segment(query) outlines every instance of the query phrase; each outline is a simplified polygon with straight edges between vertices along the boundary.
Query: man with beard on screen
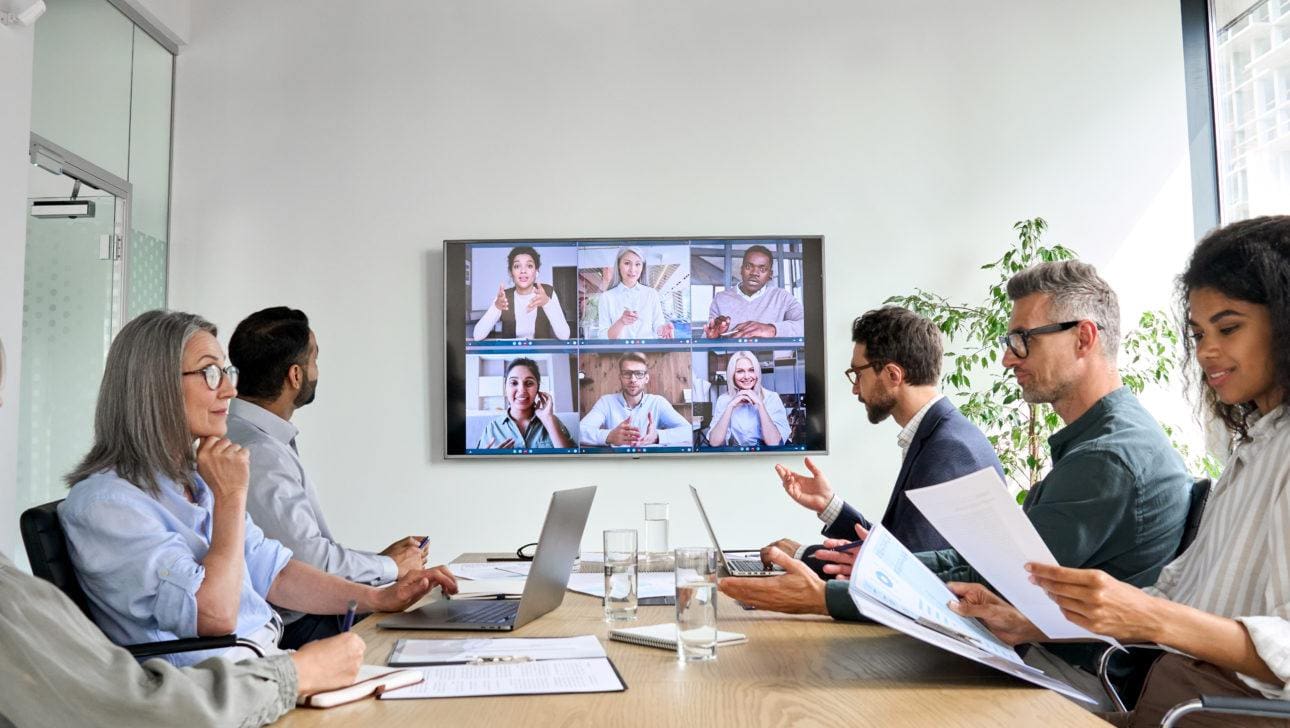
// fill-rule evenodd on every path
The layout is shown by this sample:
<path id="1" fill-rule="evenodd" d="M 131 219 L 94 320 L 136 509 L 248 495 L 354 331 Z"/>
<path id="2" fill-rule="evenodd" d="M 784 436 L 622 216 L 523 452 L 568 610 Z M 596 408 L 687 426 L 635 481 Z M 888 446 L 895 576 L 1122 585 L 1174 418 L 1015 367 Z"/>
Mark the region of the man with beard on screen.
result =
<path id="1" fill-rule="evenodd" d="M 423 568 L 429 543 L 423 536 L 410 536 L 397 540 L 379 554 L 345 547 L 334 540 L 324 517 L 316 489 L 304 469 L 297 443 L 299 429 L 289 421 L 297 409 L 313 402 L 318 382 L 318 344 L 305 313 L 285 307 L 273 307 L 251 314 L 239 324 L 229 340 L 228 359 L 239 369 L 238 396 L 230 402 L 227 437 L 250 452 L 250 477 L 246 507 L 248 515 L 266 536 L 288 546 L 295 558 L 321 570 L 361 584 L 379 585 L 394 581 L 408 571 Z M 337 615 L 309 615 L 281 610 L 284 627 L 280 646 L 288 650 L 342 631 Z"/>

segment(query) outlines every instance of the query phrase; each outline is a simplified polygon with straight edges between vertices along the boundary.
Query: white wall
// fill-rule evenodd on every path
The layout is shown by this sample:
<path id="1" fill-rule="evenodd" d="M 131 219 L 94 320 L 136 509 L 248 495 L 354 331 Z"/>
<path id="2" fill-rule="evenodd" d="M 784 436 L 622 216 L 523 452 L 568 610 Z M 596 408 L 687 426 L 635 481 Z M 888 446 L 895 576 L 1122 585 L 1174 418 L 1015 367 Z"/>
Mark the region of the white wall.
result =
<path id="1" fill-rule="evenodd" d="M 0 88 L 0 336 L 6 351 L 3 397 L 5 403 L 0 409 L 0 552 L 12 557 L 18 542 L 18 515 L 16 511 L 16 455 L 18 420 L 23 290 L 29 158 L 33 40 L 34 28 L 0 27 Z M 0 11 L 11 12 L 25 9 L 28 3 L 11 0 L 0 0 Z"/>
<path id="2" fill-rule="evenodd" d="M 1192 241 L 1180 31 L 1177 0 L 959 3 L 579 0 L 559 3 L 371 1 L 357 18 L 351 2 L 227 2 L 194 6 L 191 46 L 178 58 L 172 304 L 208 315 L 229 331 L 243 315 L 267 305 L 288 304 L 307 310 L 320 337 L 322 380 L 318 403 L 298 413 L 302 449 L 341 540 L 373 549 L 407 532 L 433 534 L 436 559 L 469 549 L 505 549 L 533 539 L 552 488 L 599 484 L 586 546 L 606 527 L 638 525 L 644 500 L 671 501 L 674 545 L 703 542 L 684 485 L 694 482 L 705 493 L 727 546 L 760 545 L 777 536 L 812 537 L 819 524 L 784 497 L 767 458 L 479 462 L 443 461 L 441 243 L 449 238 L 823 233 L 827 238 L 830 427 L 834 454 L 820 459 L 840 490 L 874 516 L 880 515 L 899 465 L 893 422 L 871 427 L 840 376 L 850 357 L 850 318 L 915 285 L 974 300 L 988 278 L 975 267 L 1007 246 L 1016 220 L 1042 214 L 1052 225 L 1051 240 L 1070 244 L 1104 268 L 1125 295 L 1126 321 L 1149 303 L 1160 304 Z"/>

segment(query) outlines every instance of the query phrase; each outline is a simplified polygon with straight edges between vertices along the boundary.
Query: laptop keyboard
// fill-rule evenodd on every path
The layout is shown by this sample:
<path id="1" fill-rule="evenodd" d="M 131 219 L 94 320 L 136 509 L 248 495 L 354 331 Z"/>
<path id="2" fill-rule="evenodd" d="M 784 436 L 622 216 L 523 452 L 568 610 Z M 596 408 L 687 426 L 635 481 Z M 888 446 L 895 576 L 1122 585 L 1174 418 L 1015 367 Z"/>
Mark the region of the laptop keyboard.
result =
<path id="1" fill-rule="evenodd" d="M 756 573 L 774 570 L 759 560 L 751 560 L 747 559 L 741 560 L 727 558 L 727 563 L 732 573 Z"/>
<path id="2" fill-rule="evenodd" d="M 453 623 L 505 624 L 513 620 L 518 610 L 519 601 L 499 600 L 482 603 L 469 609 L 462 610 L 451 616 L 447 621 Z"/>

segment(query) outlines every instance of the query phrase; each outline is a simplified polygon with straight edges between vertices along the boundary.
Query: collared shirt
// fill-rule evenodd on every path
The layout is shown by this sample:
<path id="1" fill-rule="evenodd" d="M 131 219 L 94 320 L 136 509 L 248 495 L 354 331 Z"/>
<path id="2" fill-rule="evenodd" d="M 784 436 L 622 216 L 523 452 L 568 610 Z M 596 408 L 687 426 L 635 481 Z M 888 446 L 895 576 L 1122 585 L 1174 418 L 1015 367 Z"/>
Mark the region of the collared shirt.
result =
<path id="1" fill-rule="evenodd" d="M 897 436 L 897 443 L 901 450 L 901 454 L 902 462 L 907 452 L 920 425 L 926 414 L 933 405 L 945 396 L 941 394 L 938 394 L 931 399 L 918 411 L 913 416 L 900 431 Z"/>
<path id="2" fill-rule="evenodd" d="M 718 292 L 710 302 L 708 320 L 710 321 L 721 315 L 729 316 L 731 328 L 748 321 L 752 321 L 774 325 L 776 329 L 775 337 L 803 337 L 804 311 L 801 302 L 783 288 L 767 284 L 756 294 L 750 297 L 742 293 L 738 286 Z"/>
<path id="3" fill-rule="evenodd" d="M 152 658 L 140 665 L 130 653 L 112 644 L 69 598 L 48 582 L 19 571 L 7 558 L 0 554 L 0 559 L 0 638 L 0 726 L 53 725 L 92 725 L 108 728 L 159 725 L 201 726 L 216 725 L 258 726 L 272 722 L 295 706 L 298 676 L 290 656 L 284 653 L 235 663 L 223 657 L 211 658 L 192 668 L 177 668 L 162 660 Z"/>
<path id="4" fill-rule="evenodd" d="M 1223 473 L 1212 490 L 1194 541 L 1179 558 L 1164 568 L 1155 584 L 1145 591 L 1203 611 L 1240 621 L 1246 628 L 1258 654 L 1280 681 L 1273 685 L 1242 675 L 1242 681 L 1271 698 L 1290 698 L 1290 410 L 1284 405 L 1256 421 L 1249 429 L 1249 441 L 1238 443 Z"/>
<path id="5" fill-rule="evenodd" d="M 922 407 L 915 414 L 900 431 L 897 436 L 897 443 L 900 448 L 902 462 L 907 454 L 910 445 L 927 412 L 939 401 L 944 398 L 944 394 L 937 394 Z M 820 520 L 830 527 L 841 513 L 845 503 L 839 494 L 835 492 L 826 508 L 819 515 Z M 806 547 L 802 546 L 798 552 L 798 559 Z"/>
<path id="6" fill-rule="evenodd" d="M 630 287 L 620 284 L 611 288 L 600 294 L 598 301 L 598 319 L 599 329 L 594 338 L 609 338 L 610 327 L 619 319 L 625 310 L 633 310 L 638 317 L 635 322 L 624 327 L 618 338 L 643 339 L 658 338 L 658 330 L 669 322 L 665 317 L 661 305 L 661 301 L 657 290 L 639 281 L 635 286 Z"/>
<path id="7" fill-rule="evenodd" d="M 265 409 L 245 400 L 235 399 L 230 402 L 227 438 L 247 449 L 250 455 L 250 478 L 247 502 L 247 512 L 266 535 L 290 548 L 295 558 L 318 569 L 354 582 L 377 585 L 394 581 L 398 574 L 397 564 L 392 558 L 380 554 L 348 548 L 335 541 L 329 528 L 314 485 L 303 467 L 296 444 L 299 431 L 296 426 Z M 283 622 L 290 624 L 299 619 L 300 613 L 282 609 Z"/>
<path id="8" fill-rule="evenodd" d="M 206 575 L 202 561 L 211 545 L 214 496 L 199 475 L 193 473 L 196 504 L 187 500 L 181 485 L 162 477 L 159 495 L 155 498 L 111 471 L 104 471 L 75 484 L 58 510 L 66 534 L 70 555 L 96 623 L 113 642 L 121 645 L 197 637 L 197 593 Z M 289 549 L 265 536 L 249 515 L 245 516 L 244 567 L 235 633 L 254 639 L 270 652 L 275 651 L 279 620 L 266 599 L 269 589 L 292 555 Z M 163 658 L 177 666 L 191 665 L 224 653 L 224 649 L 167 655 Z"/>
<path id="9" fill-rule="evenodd" d="M 480 436 L 477 448 L 497 447 L 509 438 L 515 442 L 511 447 L 530 449 L 549 449 L 559 447 L 554 441 L 543 422 L 535 416 L 531 419 L 527 433 L 521 433 L 518 424 L 510 417 L 509 413 L 504 413 L 488 423 Z M 566 438 L 570 436 L 561 420 L 557 419 L 555 421 L 560 431 Z"/>
<path id="10" fill-rule="evenodd" d="M 594 446 L 606 446 L 609 432 L 626 419 L 643 434 L 649 426 L 651 418 L 659 437 L 658 446 L 687 446 L 693 443 L 693 430 L 690 422 L 681 416 L 663 396 L 645 393 L 637 407 L 629 408 L 621 392 L 602 396 L 580 423 L 580 440 L 583 445 Z"/>
<path id="11" fill-rule="evenodd" d="M 741 446 L 761 445 L 765 443 L 760 415 L 754 406 L 739 406 L 732 411 L 729 419 L 725 445 L 730 444 Z M 786 443 L 791 431 L 787 418 L 787 414 L 779 395 L 771 390 L 762 388 L 762 400 L 768 416 L 780 436 L 780 444 Z M 722 417 L 734 398 L 729 392 L 719 396 L 714 408 L 714 422 Z"/>

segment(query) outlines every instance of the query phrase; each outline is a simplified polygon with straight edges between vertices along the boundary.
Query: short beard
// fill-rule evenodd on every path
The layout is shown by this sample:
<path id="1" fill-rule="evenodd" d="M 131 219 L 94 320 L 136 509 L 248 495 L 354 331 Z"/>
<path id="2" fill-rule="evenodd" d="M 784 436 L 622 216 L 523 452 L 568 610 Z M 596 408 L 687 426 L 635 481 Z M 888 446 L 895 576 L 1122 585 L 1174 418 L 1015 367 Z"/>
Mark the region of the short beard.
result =
<path id="1" fill-rule="evenodd" d="M 896 404 L 896 397 L 889 396 L 880 398 L 873 402 L 864 402 L 869 421 L 873 424 L 877 424 L 889 417 Z"/>
<path id="2" fill-rule="evenodd" d="M 299 408 L 312 403 L 315 399 L 318 380 L 314 379 L 305 382 L 293 401 L 293 406 Z"/>
<path id="3" fill-rule="evenodd" d="M 1040 388 L 1033 385 L 1029 387 L 1022 387 L 1022 399 L 1029 404 L 1051 404 L 1065 398 L 1072 388 L 1072 384 L 1068 382 L 1059 382 L 1046 387 Z"/>

